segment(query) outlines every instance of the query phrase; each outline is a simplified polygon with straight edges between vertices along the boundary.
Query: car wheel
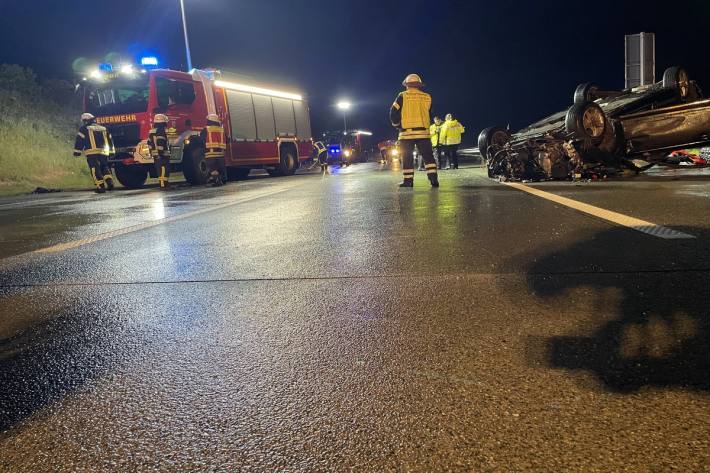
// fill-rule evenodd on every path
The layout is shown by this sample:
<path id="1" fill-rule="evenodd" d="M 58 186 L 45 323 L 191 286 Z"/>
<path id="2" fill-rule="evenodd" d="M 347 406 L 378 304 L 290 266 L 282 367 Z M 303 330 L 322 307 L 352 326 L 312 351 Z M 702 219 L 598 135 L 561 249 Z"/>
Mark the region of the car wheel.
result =
<path id="1" fill-rule="evenodd" d="M 489 150 L 494 152 L 504 147 L 510 140 L 510 133 L 507 129 L 500 127 L 489 127 L 480 132 L 478 139 L 478 143 L 479 151 L 484 159 L 489 159 Z"/>
<path id="2" fill-rule="evenodd" d="M 573 99 L 573 103 L 576 105 L 594 101 L 597 97 L 596 95 L 599 89 L 598 86 L 592 83 L 584 83 L 577 86 L 574 93 Z"/>
<path id="3" fill-rule="evenodd" d="M 576 138 L 583 139 L 597 145 L 604 139 L 607 123 L 606 116 L 600 106 L 592 102 L 588 102 L 583 104 L 577 104 L 570 107 L 567 113 L 565 123 L 565 128 L 568 133 L 574 134 Z"/>
<path id="4" fill-rule="evenodd" d="M 126 165 L 119 163 L 115 167 L 116 177 L 123 186 L 130 189 L 137 189 L 143 187 L 148 177 L 148 171 L 146 166 L 140 164 Z"/>
<path id="5" fill-rule="evenodd" d="M 665 69 L 662 84 L 664 88 L 678 89 L 681 98 L 685 99 L 688 95 L 690 90 L 690 81 L 686 70 L 677 66 L 676 66 Z"/>
<path id="6" fill-rule="evenodd" d="M 188 155 L 183 157 L 182 168 L 183 173 L 187 182 L 193 185 L 199 185 L 207 183 L 209 178 L 209 171 L 205 157 L 205 150 L 202 148 L 194 148 L 190 151 L 185 153 Z"/>

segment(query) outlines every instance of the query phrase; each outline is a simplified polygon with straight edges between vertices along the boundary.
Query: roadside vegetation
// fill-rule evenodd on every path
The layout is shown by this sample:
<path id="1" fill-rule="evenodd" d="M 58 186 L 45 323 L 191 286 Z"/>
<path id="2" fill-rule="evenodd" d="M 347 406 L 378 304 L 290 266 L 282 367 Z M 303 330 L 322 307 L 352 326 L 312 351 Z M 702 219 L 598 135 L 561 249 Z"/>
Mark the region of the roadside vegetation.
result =
<path id="1" fill-rule="evenodd" d="M 50 79 L 40 81 L 32 70 L 16 65 L 0 64 L 0 151 L 0 196 L 29 192 L 39 187 L 63 190 L 88 186 L 91 182 L 84 158 L 72 158 L 73 142 L 81 111 L 80 102 L 70 82 Z"/>

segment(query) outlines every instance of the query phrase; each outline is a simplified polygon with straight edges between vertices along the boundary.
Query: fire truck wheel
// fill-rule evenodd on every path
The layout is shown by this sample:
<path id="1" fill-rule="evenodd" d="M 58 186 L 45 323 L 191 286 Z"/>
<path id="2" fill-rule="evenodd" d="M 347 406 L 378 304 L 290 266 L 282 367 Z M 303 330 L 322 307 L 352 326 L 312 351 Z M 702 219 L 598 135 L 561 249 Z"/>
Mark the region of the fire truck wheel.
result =
<path id="1" fill-rule="evenodd" d="M 194 148 L 185 154 L 187 155 L 183 158 L 182 169 L 183 173 L 187 182 L 193 185 L 202 185 L 208 182 L 209 176 L 209 172 L 205 156 L 205 152 L 203 148 Z"/>
<path id="2" fill-rule="evenodd" d="M 148 171 L 144 165 L 135 164 L 129 166 L 119 163 L 115 168 L 117 180 L 125 187 L 131 189 L 137 189 L 142 187 L 146 182 L 148 175 Z"/>
<path id="3" fill-rule="evenodd" d="M 247 178 L 252 168 L 238 167 L 227 167 L 227 173 L 229 180 L 242 180 Z"/>
<path id="4" fill-rule="evenodd" d="M 272 170 L 267 168 L 267 172 L 272 176 L 287 176 L 292 175 L 295 173 L 298 166 L 298 162 L 293 151 L 287 148 L 282 148 L 281 154 L 280 163 L 277 167 Z"/>

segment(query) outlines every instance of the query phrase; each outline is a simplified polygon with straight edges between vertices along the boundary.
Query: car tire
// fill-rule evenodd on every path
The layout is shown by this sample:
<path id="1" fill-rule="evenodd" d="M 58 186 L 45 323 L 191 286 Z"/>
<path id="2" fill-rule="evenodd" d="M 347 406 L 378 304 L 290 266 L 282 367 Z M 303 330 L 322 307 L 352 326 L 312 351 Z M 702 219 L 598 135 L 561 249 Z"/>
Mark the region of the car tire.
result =
<path id="1" fill-rule="evenodd" d="M 599 144 L 603 141 L 608 125 L 608 121 L 604 112 L 599 105 L 593 102 L 588 102 L 581 104 L 576 104 L 569 108 L 565 120 L 565 128 L 568 133 L 572 133 L 576 139 L 582 139 L 595 145 Z"/>
<path id="2" fill-rule="evenodd" d="M 510 141 L 510 133 L 506 128 L 500 127 L 490 127 L 481 131 L 478 138 L 478 143 L 479 151 L 484 159 L 489 159 L 488 154 L 488 150 L 492 147 L 497 148 L 501 148 Z"/>
<path id="3" fill-rule="evenodd" d="M 574 93 L 573 99 L 573 103 L 576 105 L 594 101 L 597 97 L 597 93 L 599 89 L 598 86 L 592 83 L 584 83 L 577 86 Z"/>
<path id="4" fill-rule="evenodd" d="M 138 189 L 143 187 L 148 177 L 148 170 L 146 165 L 139 164 L 127 165 L 119 163 L 115 165 L 116 178 L 125 188 L 134 189 Z"/>
<path id="5" fill-rule="evenodd" d="M 207 183 L 209 178 L 209 171 L 205 157 L 205 150 L 200 147 L 196 147 L 186 151 L 182 164 L 182 171 L 187 182 L 192 185 L 202 185 Z"/>
<path id="6" fill-rule="evenodd" d="M 688 97 L 690 90 L 690 81 L 686 70 L 677 66 L 667 68 L 664 72 L 662 82 L 663 88 L 673 89 L 677 89 L 682 99 L 684 99 Z"/>
<path id="7" fill-rule="evenodd" d="M 227 167 L 227 175 L 230 180 L 243 180 L 247 178 L 250 174 L 251 168 L 247 167 Z"/>

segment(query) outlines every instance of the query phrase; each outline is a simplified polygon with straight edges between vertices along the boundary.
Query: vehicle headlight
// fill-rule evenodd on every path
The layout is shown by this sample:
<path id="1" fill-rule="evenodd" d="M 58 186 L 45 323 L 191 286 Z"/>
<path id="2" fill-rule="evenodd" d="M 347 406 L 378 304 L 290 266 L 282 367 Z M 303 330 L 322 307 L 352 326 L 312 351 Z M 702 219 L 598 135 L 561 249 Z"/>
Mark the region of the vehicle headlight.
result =
<path id="1" fill-rule="evenodd" d="M 345 157 L 350 157 L 351 155 L 351 151 L 349 150 L 345 150 L 344 153 Z"/>
<path id="2" fill-rule="evenodd" d="M 391 155 L 393 156 L 397 156 L 399 154 L 399 150 L 397 149 L 392 149 L 390 152 Z"/>

